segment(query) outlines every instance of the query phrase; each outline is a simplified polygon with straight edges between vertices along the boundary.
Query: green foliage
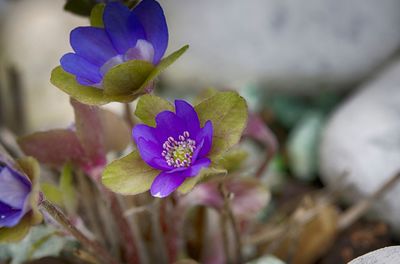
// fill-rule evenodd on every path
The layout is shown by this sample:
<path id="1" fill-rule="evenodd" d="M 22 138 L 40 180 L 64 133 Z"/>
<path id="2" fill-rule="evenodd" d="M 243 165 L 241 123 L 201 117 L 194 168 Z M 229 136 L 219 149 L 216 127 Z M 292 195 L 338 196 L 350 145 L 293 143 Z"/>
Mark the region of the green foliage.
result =
<path id="1" fill-rule="evenodd" d="M 188 178 L 178 189 L 181 192 L 185 193 L 189 191 L 199 182 L 213 176 L 225 175 L 228 172 L 223 168 L 217 167 L 217 163 L 224 153 L 230 149 L 233 145 L 237 144 L 246 125 L 247 119 L 247 110 L 246 101 L 235 92 L 215 92 L 195 107 L 203 126 L 208 119 L 212 121 L 214 129 L 213 146 L 211 152 L 212 165 L 208 168 L 204 168 L 197 176 Z M 127 195 L 133 195 L 149 190 L 153 181 L 160 171 L 154 169 L 148 166 L 141 158 L 137 150 L 130 154 L 109 164 L 104 171 L 102 179 L 103 184 L 110 189 L 115 192 Z M 158 113 L 167 110 L 174 111 L 173 105 L 167 101 L 159 97 L 152 95 L 145 95 L 140 98 L 137 105 L 136 114 L 145 124 L 155 126 L 155 118 Z M 236 153 L 230 158 L 234 159 L 239 157 L 243 158 L 243 154 Z"/>
<path id="2" fill-rule="evenodd" d="M 235 92 L 219 92 L 195 106 L 196 111 L 198 114 L 201 124 L 204 124 L 207 120 L 211 120 L 213 127 L 213 145 L 209 157 L 213 160 L 217 160 L 223 154 L 233 146 L 238 143 L 245 127 L 247 123 L 248 114 L 246 101 Z"/>
<path id="3" fill-rule="evenodd" d="M 218 166 L 219 165 L 224 168 L 230 173 L 235 171 L 241 168 L 241 167 L 247 158 L 248 156 L 248 152 L 242 149 L 236 148 L 229 151 L 224 155 L 222 157 L 218 162 Z"/>
<path id="4" fill-rule="evenodd" d="M 41 184 L 41 190 L 46 198 L 48 200 L 52 203 L 53 203 L 59 206 L 63 206 L 63 195 L 61 190 L 57 186 L 46 182 Z"/>
<path id="5" fill-rule="evenodd" d="M 69 238 L 61 236 L 55 229 L 54 227 L 47 225 L 41 225 L 39 226 L 33 227 L 25 239 L 17 243 L 13 243 L 7 244 L 5 246 L 11 259 L 11 264 L 27 263 L 31 260 L 51 256 L 59 256 L 61 252 L 65 247 L 69 241 Z"/>
<path id="6" fill-rule="evenodd" d="M 66 72 L 59 66 L 52 70 L 51 77 L 51 83 L 69 95 L 73 98 L 85 104 L 92 105 L 103 105 L 111 101 L 103 96 L 103 91 L 94 87 L 84 86 L 77 83 L 74 75 L 70 74 Z"/>
<path id="7" fill-rule="evenodd" d="M 77 202 L 74 185 L 73 178 L 73 176 L 72 165 L 68 163 L 64 167 L 62 171 L 59 184 L 59 188 L 62 192 L 62 197 L 63 203 L 68 213 L 71 214 L 75 213 L 77 208 Z"/>
<path id="8" fill-rule="evenodd" d="M 105 4 L 104 3 L 100 3 L 93 7 L 90 14 L 90 22 L 91 26 L 96 27 L 102 28 L 104 27 L 103 20 L 103 14 L 105 6 Z"/>
<path id="9" fill-rule="evenodd" d="M 59 66 L 52 71 L 51 78 L 51 83 L 75 99 L 85 104 L 92 105 L 99 105 L 106 104 L 110 102 L 118 102 L 125 103 L 133 101 L 141 95 L 145 94 L 147 89 L 159 74 L 180 57 L 188 48 L 187 45 L 162 60 L 159 64 L 155 66 L 148 62 L 136 60 L 129 61 L 111 68 L 105 75 L 103 81 L 103 89 L 88 86 L 84 86 L 77 83 L 75 76 L 66 72 Z"/>
<path id="10" fill-rule="evenodd" d="M 146 191 L 150 189 L 151 185 L 155 178 L 160 172 L 148 166 L 141 158 L 137 150 L 124 157 L 116 160 L 107 166 L 103 172 L 102 183 L 111 190 L 118 193 L 128 195 L 132 195 L 141 193 Z"/>
<path id="11" fill-rule="evenodd" d="M 104 95 L 110 98 L 115 98 L 116 101 L 131 101 L 137 97 L 136 95 L 142 94 L 145 87 L 143 85 L 150 74 L 154 69 L 154 67 L 152 63 L 145 61 L 136 60 L 132 60 L 113 67 L 106 74 L 103 79 Z"/>
<path id="12" fill-rule="evenodd" d="M 207 168 L 203 168 L 197 176 L 187 178 L 183 183 L 178 189 L 178 191 L 182 193 L 186 193 L 193 189 L 197 183 L 200 183 L 204 181 L 213 177 L 222 176 L 226 175 L 227 173 L 228 172 L 224 169 L 220 169 L 211 167 Z"/>
<path id="13" fill-rule="evenodd" d="M 67 11 L 74 13 L 78 15 L 85 16 L 89 16 L 93 6 L 97 3 L 96 2 L 95 0 L 67 0 L 66 4 L 64 5 L 64 9 Z"/>
<path id="14" fill-rule="evenodd" d="M 155 120 L 156 115 L 161 112 L 167 110 L 174 111 L 174 107 L 171 103 L 164 99 L 160 97 L 149 94 L 141 97 L 138 102 L 136 109 L 135 114 L 138 118 L 140 118 L 143 123 L 150 126 L 154 126 L 156 125 Z"/>

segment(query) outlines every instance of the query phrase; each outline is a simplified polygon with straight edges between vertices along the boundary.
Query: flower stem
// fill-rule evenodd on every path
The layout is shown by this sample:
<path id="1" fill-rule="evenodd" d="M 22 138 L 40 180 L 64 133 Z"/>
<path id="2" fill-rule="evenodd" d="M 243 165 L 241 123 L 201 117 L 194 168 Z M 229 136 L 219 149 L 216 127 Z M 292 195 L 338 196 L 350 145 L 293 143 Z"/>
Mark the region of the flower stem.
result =
<path id="1" fill-rule="evenodd" d="M 125 103 L 127 104 L 124 104 L 124 112 L 125 118 L 128 124 L 131 128 L 135 125 L 134 118 L 132 114 L 133 112 L 131 105 L 129 103 Z"/>
<path id="2" fill-rule="evenodd" d="M 242 244 L 240 234 L 237 225 L 235 217 L 234 217 L 230 202 L 230 200 L 228 196 L 228 192 L 224 183 L 220 183 L 222 184 L 219 184 L 219 189 L 220 193 L 223 197 L 224 201 L 224 213 L 229 221 L 232 228 L 235 242 L 235 263 L 242 263 L 242 258 L 243 260 L 241 249 L 242 248 Z M 225 243 L 227 242 L 227 238 L 224 238 Z M 224 235 L 227 236 L 227 234 Z"/>
<path id="3" fill-rule="evenodd" d="M 117 197 L 114 193 L 104 190 L 108 196 L 110 200 L 111 205 L 111 210 L 115 219 L 125 245 L 125 251 L 126 259 L 127 263 L 133 264 L 136 263 L 140 263 L 137 248 L 133 234 L 132 229 L 126 217 L 125 216 Z"/>
<path id="4" fill-rule="evenodd" d="M 60 210 L 47 200 L 43 200 L 40 205 L 40 206 L 46 210 L 48 214 L 64 228 L 73 236 L 84 246 L 88 248 L 101 263 L 114 264 L 118 263 L 107 251 L 107 250 L 96 241 L 91 240 L 87 237 L 72 224 L 68 219 Z"/>

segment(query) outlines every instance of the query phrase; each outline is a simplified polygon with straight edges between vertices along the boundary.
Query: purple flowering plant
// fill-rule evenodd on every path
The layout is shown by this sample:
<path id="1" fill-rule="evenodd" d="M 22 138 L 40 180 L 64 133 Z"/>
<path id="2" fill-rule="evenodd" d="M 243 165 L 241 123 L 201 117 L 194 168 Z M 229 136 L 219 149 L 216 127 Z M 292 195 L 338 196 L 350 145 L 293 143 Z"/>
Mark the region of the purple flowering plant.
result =
<path id="1" fill-rule="evenodd" d="M 70 32 L 70 43 L 73 51 L 61 57 L 60 65 L 51 72 L 51 82 L 70 96 L 75 116 L 74 123 L 66 128 L 38 132 L 20 137 L 16 142 L 24 154 L 35 157 L 46 169 L 47 180 L 41 184 L 40 193 L 37 179 L 39 172 L 38 165 L 33 158 L 25 158 L 14 164 L 0 157 L 0 242 L 22 239 L 31 226 L 40 222 L 43 214 L 46 223 L 64 230 L 57 235 L 72 234 L 88 252 L 87 261 L 99 263 L 174 263 L 184 251 L 183 233 L 177 230 L 186 219 L 187 212 L 199 205 L 214 209 L 222 214 L 226 214 L 229 197 L 220 189 L 225 186 L 226 191 L 237 196 L 232 201 L 232 217 L 245 220 L 254 219 L 258 211 L 269 202 L 269 194 L 258 179 L 232 178 L 246 156 L 244 152 L 234 148 L 240 141 L 248 123 L 248 112 L 246 100 L 234 91 L 220 92 L 212 89 L 192 103 L 186 100 L 177 99 L 171 102 L 153 94 L 157 76 L 187 50 L 188 45 L 164 58 L 168 43 L 168 29 L 163 10 L 156 0 L 141 0 L 131 9 L 132 1 L 101 1 L 91 9 L 90 26 L 77 27 Z M 151 224 L 129 217 L 127 204 L 143 205 L 151 212 Z M 112 102 L 125 103 L 125 119 L 99 106 Z M 147 230 L 150 225 L 153 238 L 145 243 L 143 234 L 134 232 L 141 229 Z M 154 256 L 154 250 L 144 250 L 144 243 L 160 251 L 160 256 Z M 136 99 L 134 115 L 130 103 Z M 252 127 L 249 131 L 258 131 L 260 126 Z M 177 223 L 166 223 L 173 218 Z M 223 248 L 220 242 L 215 248 Z"/>
<path id="2" fill-rule="evenodd" d="M 74 28 L 70 35 L 70 42 L 74 52 L 65 54 L 60 60 L 61 66 L 55 68 L 52 73 L 51 82 L 57 87 L 77 100 L 87 104 L 96 105 L 103 104 L 114 101 L 119 102 L 130 102 L 139 96 L 152 90 L 154 81 L 158 74 L 175 61 L 188 49 L 187 45 L 162 60 L 168 44 L 168 29 L 164 13 L 159 3 L 153 0 L 144 0 L 131 10 L 120 2 L 111 2 L 107 4 L 100 4 L 92 10 L 91 21 L 91 26 Z"/>
<path id="3" fill-rule="evenodd" d="M 16 241 L 24 237 L 29 231 L 31 226 L 40 223 L 42 219 L 41 215 L 38 211 L 37 206 L 40 201 L 40 194 L 38 190 L 38 182 L 39 170 L 38 163 L 32 158 L 26 158 L 13 162 L 2 153 L 0 157 L 0 242 L 11 242 Z"/>
<path id="4" fill-rule="evenodd" d="M 135 125 L 132 134 L 137 147 L 132 153 L 108 165 L 103 173 L 103 184 L 115 192 L 123 194 L 136 194 L 150 190 L 152 195 L 158 197 L 165 197 L 175 190 L 185 193 L 192 189 L 197 183 L 210 176 L 226 174 L 226 170 L 221 164 L 221 157 L 233 146 L 237 144 L 245 127 L 247 118 L 247 108 L 245 100 L 235 92 L 218 92 L 193 107 L 188 103 L 182 100 L 176 100 L 174 105 L 159 97 L 152 95 L 145 95 L 140 98 L 136 110 L 136 116 L 142 120 L 144 124 Z"/>

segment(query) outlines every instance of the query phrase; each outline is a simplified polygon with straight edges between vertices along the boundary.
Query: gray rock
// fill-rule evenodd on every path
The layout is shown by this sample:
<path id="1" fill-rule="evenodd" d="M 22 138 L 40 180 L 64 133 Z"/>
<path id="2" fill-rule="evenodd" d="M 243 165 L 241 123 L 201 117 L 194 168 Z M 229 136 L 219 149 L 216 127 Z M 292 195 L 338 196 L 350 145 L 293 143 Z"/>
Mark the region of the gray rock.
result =
<path id="1" fill-rule="evenodd" d="M 170 52 L 185 44 L 190 44 L 190 49 L 178 62 L 166 71 L 166 80 L 185 89 L 189 86 L 219 85 L 237 88 L 253 82 L 266 84 L 269 88 L 273 87 L 294 92 L 309 92 L 324 88 L 345 88 L 350 84 L 363 78 L 386 59 L 400 46 L 400 32 L 397 27 L 400 23 L 400 0 L 315 0 L 309 1 L 287 0 L 254 0 L 250 1 L 234 0 L 180 0 L 163 0 L 170 31 Z"/>
<path id="2" fill-rule="evenodd" d="M 354 189 L 345 193 L 353 201 L 362 195 L 370 194 L 397 172 L 400 171 L 400 62 L 398 61 L 373 80 L 365 85 L 337 110 L 329 121 L 323 134 L 320 152 L 320 169 L 323 180 L 329 185 L 337 185 L 341 175 L 345 172 L 349 173 L 343 183 L 352 185 Z M 376 201 L 375 216 L 388 221 L 396 230 L 400 232 L 400 182 L 380 200 Z"/>
<path id="3" fill-rule="evenodd" d="M 400 260 L 400 246 L 391 246 L 393 247 L 388 247 L 380 249 L 374 251 L 359 257 L 351 261 L 349 264 L 398 264 Z"/>

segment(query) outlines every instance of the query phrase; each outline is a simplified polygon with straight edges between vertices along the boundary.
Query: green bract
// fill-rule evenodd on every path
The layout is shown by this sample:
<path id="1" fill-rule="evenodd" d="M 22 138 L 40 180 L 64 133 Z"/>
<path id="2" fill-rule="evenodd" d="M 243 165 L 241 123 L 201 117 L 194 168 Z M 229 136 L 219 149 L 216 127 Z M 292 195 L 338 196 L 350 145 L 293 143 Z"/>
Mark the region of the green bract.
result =
<path id="1" fill-rule="evenodd" d="M 30 203 L 31 211 L 25 215 L 19 223 L 19 224 L 11 228 L 4 227 L 0 228 L 0 242 L 5 243 L 15 242 L 21 240 L 26 236 L 29 231 L 31 226 L 38 224 L 42 221 L 42 216 L 37 207 L 40 198 L 39 191 L 39 187 L 38 180 L 40 172 L 39 169 L 39 165 L 35 159 L 30 157 L 26 157 L 17 161 L 17 168 L 26 175 L 28 176 L 32 184 L 32 190 L 29 197 Z"/>
<path id="2" fill-rule="evenodd" d="M 120 64 L 110 69 L 105 75 L 103 79 L 103 89 L 89 86 L 84 86 L 77 83 L 75 76 L 66 72 L 59 66 L 52 71 L 51 78 L 51 83 L 75 99 L 83 103 L 91 105 L 99 105 L 106 104 L 110 102 L 118 102 L 125 103 L 133 101 L 141 95 L 145 94 L 147 89 L 161 72 L 164 70 L 176 60 L 188 49 L 188 44 L 165 58 L 156 66 L 146 61 L 134 60 Z"/>
<path id="3" fill-rule="evenodd" d="M 103 20 L 103 16 L 105 5 L 104 3 L 100 3 L 93 7 L 90 14 L 90 24 L 92 25 L 90 26 L 103 28 L 104 26 Z"/>
<path id="4" fill-rule="evenodd" d="M 220 161 L 231 147 L 238 143 L 247 122 L 247 106 L 245 101 L 237 92 L 217 92 L 196 105 L 195 109 L 199 117 L 202 127 L 209 119 L 213 125 L 213 141 L 211 150 L 208 156 L 211 160 L 211 165 L 207 168 L 203 168 L 197 176 L 187 178 L 183 184 L 177 189 L 184 194 L 189 191 L 199 182 L 213 176 L 223 175 L 227 173 L 226 169 L 221 165 L 225 163 Z M 141 158 L 138 151 L 134 150 L 132 153 L 109 164 L 103 172 L 102 181 L 105 186 L 115 192 L 127 195 L 132 195 L 144 192 L 150 189 L 151 185 L 155 178 L 160 172 L 147 165 Z M 145 95 L 139 98 L 135 114 L 141 119 L 144 124 L 151 126 L 155 126 L 155 118 L 158 113 L 167 110 L 173 111 L 174 107 L 171 103 L 159 97 L 152 95 Z"/>

